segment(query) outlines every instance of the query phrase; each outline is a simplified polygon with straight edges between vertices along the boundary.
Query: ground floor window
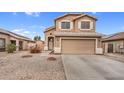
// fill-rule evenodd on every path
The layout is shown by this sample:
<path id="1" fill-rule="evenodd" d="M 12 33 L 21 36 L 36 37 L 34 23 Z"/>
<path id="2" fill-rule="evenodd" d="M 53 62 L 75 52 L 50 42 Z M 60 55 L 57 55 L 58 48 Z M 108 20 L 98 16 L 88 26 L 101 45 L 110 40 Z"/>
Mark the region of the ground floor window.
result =
<path id="1" fill-rule="evenodd" d="M 1 39 L 0 37 L 0 51 L 4 51 L 5 49 L 5 39 Z"/>
<path id="2" fill-rule="evenodd" d="M 16 45 L 16 40 L 11 40 L 11 44 L 12 44 Z"/>
<path id="3" fill-rule="evenodd" d="M 113 53 L 113 44 L 108 44 L 108 53 Z"/>

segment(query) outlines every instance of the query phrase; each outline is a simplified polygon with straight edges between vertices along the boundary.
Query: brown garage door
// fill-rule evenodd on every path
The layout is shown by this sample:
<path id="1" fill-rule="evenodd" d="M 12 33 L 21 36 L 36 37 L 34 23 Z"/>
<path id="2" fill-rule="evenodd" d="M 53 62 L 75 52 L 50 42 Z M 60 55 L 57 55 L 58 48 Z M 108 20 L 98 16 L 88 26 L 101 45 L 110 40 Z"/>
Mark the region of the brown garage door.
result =
<path id="1" fill-rule="evenodd" d="M 89 40 L 84 39 L 78 40 L 79 39 L 75 40 L 76 39 L 72 40 L 68 40 L 64 39 L 62 41 L 62 53 L 65 54 L 94 54 L 95 52 L 95 40 L 87 39 Z"/>

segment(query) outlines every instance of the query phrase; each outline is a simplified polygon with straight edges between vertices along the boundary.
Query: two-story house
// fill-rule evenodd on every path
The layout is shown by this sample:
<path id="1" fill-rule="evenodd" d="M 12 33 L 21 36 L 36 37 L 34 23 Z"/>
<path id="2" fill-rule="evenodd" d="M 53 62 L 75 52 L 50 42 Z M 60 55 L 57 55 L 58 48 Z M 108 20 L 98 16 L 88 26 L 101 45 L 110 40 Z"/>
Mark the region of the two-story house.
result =
<path id="1" fill-rule="evenodd" d="M 54 20 L 55 24 L 53 27 L 50 27 L 46 29 L 44 33 L 45 33 L 45 50 L 53 50 L 54 52 L 54 53 L 71 54 L 102 54 L 101 41 L 101 34 L 97 33 L 96 30 L 96 23 L 97 19 L 94 17 L 90 15 L 84 14 L 66 14 L 64 15 L 59 17 Z"/>

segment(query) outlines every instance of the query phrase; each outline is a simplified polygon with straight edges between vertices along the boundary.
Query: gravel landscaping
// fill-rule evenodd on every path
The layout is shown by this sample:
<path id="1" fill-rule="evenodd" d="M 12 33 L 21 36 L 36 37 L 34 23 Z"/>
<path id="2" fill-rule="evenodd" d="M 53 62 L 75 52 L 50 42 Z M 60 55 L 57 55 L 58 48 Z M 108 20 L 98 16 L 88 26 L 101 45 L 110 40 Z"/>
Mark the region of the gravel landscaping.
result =
<path id="1" fill-rule="evenodd" d="M 6 57 L 0 57 L 0 79 L 3 80 L 64 80 L 66 79 L 65 76 L 64 70 L 61 57 L 60 55 L 45 55 L 41 53 L 37 54 L 31 54 L 27 52 L 21 52 L 13 54 L 9 55 L 11 54 L 4 56 Z M 55 60 L 46 60 L 50 57 L 54 57 L 57 59 Z M 27 55 L 29 56 L 26 56 Z"/>

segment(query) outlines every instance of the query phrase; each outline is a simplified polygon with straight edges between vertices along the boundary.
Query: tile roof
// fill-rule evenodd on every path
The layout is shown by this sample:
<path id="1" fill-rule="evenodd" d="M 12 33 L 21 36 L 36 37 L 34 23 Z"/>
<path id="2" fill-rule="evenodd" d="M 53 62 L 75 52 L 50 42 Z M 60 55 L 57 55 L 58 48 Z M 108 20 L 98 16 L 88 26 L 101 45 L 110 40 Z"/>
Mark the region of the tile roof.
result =
<path id="1" fill-rule="evenodd" d="M 31 39 L 26 37 L 12 32 L 4 29 L 0 28 L 0 32 L 4 34 L 6 34 L 12 36 L 16 38 L 22 39 L 30 41 L 34 41 Z"/>
<path id="2" fill-rule="evenodd" d="M 124 39 L 124 32 L 118 32 L 120 33 L 116 33 L 107 37 L 108 38 L 103 38 L 102 42 L 103 41 L 107 41 L 118 40 Z"/>
<path id="3" fill-rule="evenodd" d="M 61 31 L 58 31 L 54 32 L 54 35 L 57 36 L 81 36 L 94 37 L 101 37 L 102 35 L 102 34 L 95 32 L 68 32 L 64 31 L 66 32 Z"/>
<path id="4" fill-rule="evenodd" d="M 44 32 L 46 32 L 50 30 L 55 28 L 55 26 L 50 26 L 52 27 L 46 28 Z"/>
<path id="5" fill-rule="evenodd" d="M 84 13 L 69 13 L 65 14 L 56 18 L 55 20 L 59 19 L 68 15 L 72 15 L 79 16 L 83 14 Z"/>
<path id="6" fill-rule="evenodd" d="M 87 16 L 96 20 L 97 20 L 97 18 L 93 16 L 87 14 L 83 14 L 81 15 L 76 17 L 72 20 L 75 20 L 82 17 Z"/>

